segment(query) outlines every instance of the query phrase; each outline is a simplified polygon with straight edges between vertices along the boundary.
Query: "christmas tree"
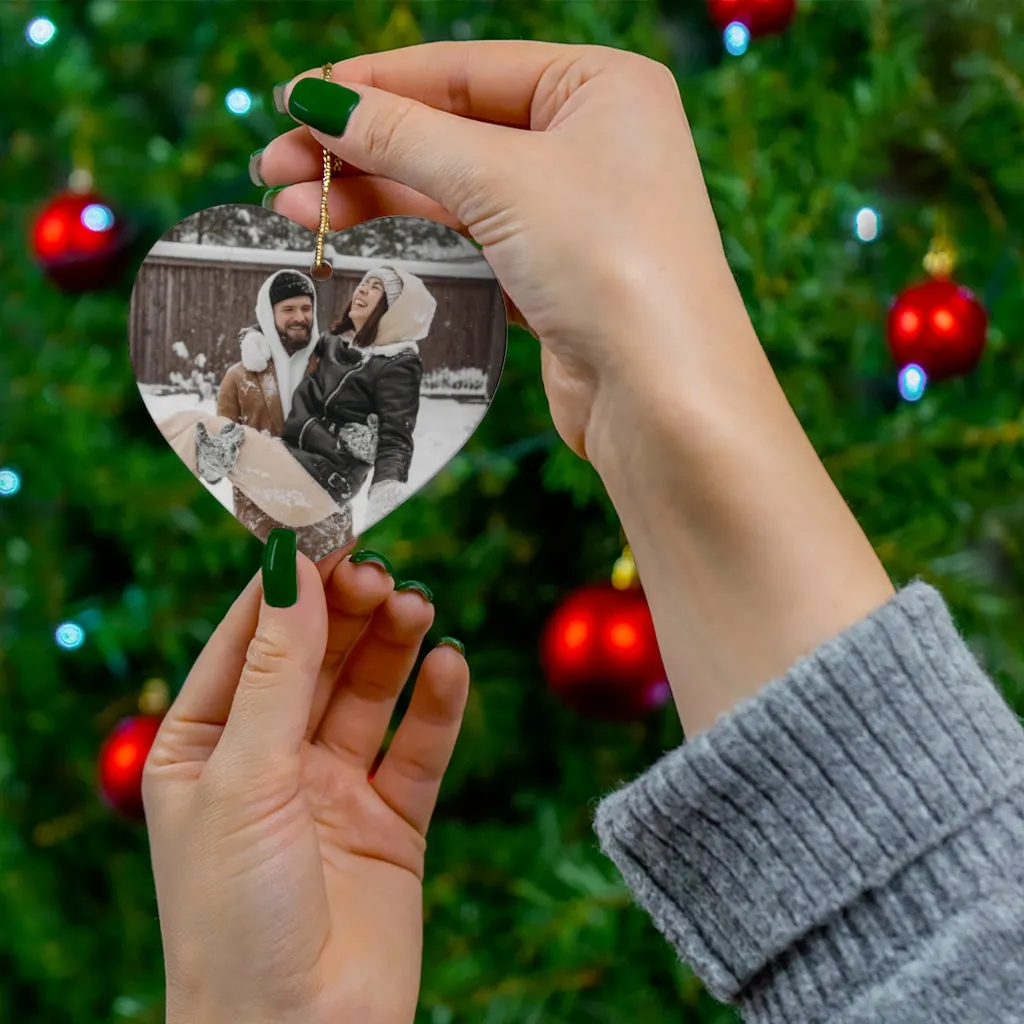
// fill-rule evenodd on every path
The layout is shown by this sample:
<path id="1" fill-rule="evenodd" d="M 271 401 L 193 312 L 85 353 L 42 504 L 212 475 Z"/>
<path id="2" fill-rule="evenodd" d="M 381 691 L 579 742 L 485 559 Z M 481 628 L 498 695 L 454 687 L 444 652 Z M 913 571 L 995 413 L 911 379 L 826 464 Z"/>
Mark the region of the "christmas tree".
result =
<path id="1" fill-rule="evenodd" d="M 970 644 L 1019 711 L 1024 711 L 1024 348 L 1017 335 L 1024 318 L 1024 163 L 1019 144 L 1024 108 L 1024 8 L 1012 0 L 946 0 L 942 3 L 800 2 L 789 30 L 768 35 L 717 25 L 705 1 L 466 0 L 410 4 L 379 0 L 329 3 L 102 0 L 71 4 L 11 0 L 0 7 L 2 137 L 0 429 L 0 1019 L 36 1024 L 163 1021 L 163 969 L 145 829 L 114 814 L 97 795 L 97 752 L 151 677 L 178 686 L 229 603 L 260 564 L 261 547 L 187 471 L 150 421 L 133 379 L 125 331 L 132 276 L 149 244 L 191 213 L 228 202 L 260 203 L 246 173 L 248 154 L 291 125 L 269 103 L 271 85 L 331 59 L 434 39 L 531 38 L 627 47 L 667 63 L 676 72 L 733 267 L 766 350 L 798 415 L 896 582 L 921 576 L 941 588 Z M 469 445 L 441 476 L 362 539 L 435 592 L 437 630 L 465 640 L 475 682 L 465 725 L 430 836 L 426 893 L 427 936 L 420 1018 L 423 1024 L 731 1022 L 631 902 L 589 827 L 594 800 L 683 739 L 670 705 L 638 721 L 593 721 L 562 705 L 545 685 L 538 645 L 549 615 L 575 587 L 607 578 L 623 542 L 597 475 L 557 441 L 541 389 L 537 343 L 514 328 L 496 401 Z M 970 287 L 990 318 L 985 352 L 973 373 L 933 382 L 893 363 L 885 338 L 889 302 L 925 276 L 921 260 L 940 235 L 956 249 L 955 281 Z M 33 259 L 31 233 L 42 208 L 74 178 L 134 231 L 132 257 L 106 288 L 65 295 Z"/>

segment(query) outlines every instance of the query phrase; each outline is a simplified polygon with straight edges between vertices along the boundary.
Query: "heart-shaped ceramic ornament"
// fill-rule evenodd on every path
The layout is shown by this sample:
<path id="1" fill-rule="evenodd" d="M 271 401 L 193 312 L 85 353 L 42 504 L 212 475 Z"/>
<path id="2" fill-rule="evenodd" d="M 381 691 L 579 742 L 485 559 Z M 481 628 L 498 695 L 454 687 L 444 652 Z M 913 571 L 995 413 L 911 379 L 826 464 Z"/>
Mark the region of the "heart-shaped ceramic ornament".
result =
<path id="1" fill-rule="evenodd" d="M 296 531 L 299 550 L 316 561 L 339 548 L 412 496 L 452 460 L 476 429 L 493 398 L 505 360 L 508 326 L 501 289 L 477 248 L 449 228 L 421 218 L 387 216 L 325 237 L 324 257 L 334 272 L 324 281 L 311 274 L 316 234 L 277 214 L 249 205 L 226 205 L 198 212 L 167 232 L 143 261 L 132 293 L 129 332 L 130 353 L 140 393 L 157 427 L 191 471 L 247 529 L 264 541 L 272 528 L 283 526 Z"/>

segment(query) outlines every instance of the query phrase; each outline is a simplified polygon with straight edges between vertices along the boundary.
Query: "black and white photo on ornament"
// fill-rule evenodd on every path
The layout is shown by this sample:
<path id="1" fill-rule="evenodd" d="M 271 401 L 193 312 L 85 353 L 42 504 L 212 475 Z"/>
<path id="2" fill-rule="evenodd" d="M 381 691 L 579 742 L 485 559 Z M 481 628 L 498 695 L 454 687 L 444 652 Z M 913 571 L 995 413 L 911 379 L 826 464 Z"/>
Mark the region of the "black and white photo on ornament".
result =
<path id="1" fill-rule="evenodd" d="M 330 280 L 314 282 L 309 273 L 315 234 L 260 207 L 229 206 L 201 212 L 175 226 L 150 252 L 137 279 L 130 312 L 130 351 L 141 395 L 156 424 L 186 465 L 249 530 L 262 539 L 277 525 L 297 530 L 300 551 L 321 558 L 376 522 L 418 490 L 453 458 L 476 428 L 494 394 L 504 359 L 506 335 L 504 302 L 491 271 L 476 249 L 450 229 L 418 218 L 384 218 L 326 238 L 325 256 L 334 270 Z"/>

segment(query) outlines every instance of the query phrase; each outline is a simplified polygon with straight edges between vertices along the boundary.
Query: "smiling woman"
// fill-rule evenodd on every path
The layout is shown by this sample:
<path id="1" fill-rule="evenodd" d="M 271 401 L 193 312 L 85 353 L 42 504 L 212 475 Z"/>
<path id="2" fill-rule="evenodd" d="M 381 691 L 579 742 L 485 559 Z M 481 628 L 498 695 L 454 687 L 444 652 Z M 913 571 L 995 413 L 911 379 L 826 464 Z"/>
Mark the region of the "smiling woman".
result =
<path id="1" fill-rule="evenodd" d="M 437 303 L 419 277 L 386 264 L 365 272 L 348 305 L 323 340 L 318 368 L 300 383 L 282 436 L 299 462 L 338 503 L 348 502 L 373 472 L 369 492 L 369 517 L 380 518 L 404 500 L 415 446 L 414 432 L 419 413 L 423 366 L 418 345 L 430 332 Z"/>

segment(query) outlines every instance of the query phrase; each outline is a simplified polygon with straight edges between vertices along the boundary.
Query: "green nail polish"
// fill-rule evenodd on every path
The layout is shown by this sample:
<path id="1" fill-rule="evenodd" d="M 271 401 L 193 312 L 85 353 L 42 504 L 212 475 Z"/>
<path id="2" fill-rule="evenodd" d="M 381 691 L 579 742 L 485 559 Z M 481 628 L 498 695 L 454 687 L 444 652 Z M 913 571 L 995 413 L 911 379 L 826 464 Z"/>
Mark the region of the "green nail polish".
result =
<path id="1" fill-rule="evenodd" d="M 356 564 L 370 563 L 378 565 L 386 571 L 389 575 L 393 575 L 393 570 L 391 564 L 385 556 L 379 553 L 369 550 L 362 550 L 351 555 L 349 559 L 351 563 Z"/>
<path id="2" fill-rule="evenodd" d="M 448 646 L 457 650 L 461 656 L 465 657 L 465 649 L 463 644 L 458 640 L 452 637 L 443 637 L 438 641 L 437 646 Z"/>
<path id="3" fill-rule="evenodd" d="M 267 604 L 273 607 L 290 607 L 297 602 L 297 547 L 296 534 L 290 529 L 276 528 L 270 531 L 264 551 L 262 567 L 262 576 L 264 595 Z"/>
<path id="4" fill-rule="evenodd" d="M 274 207 L 274 196 L 288 186 L 281 186 L 267 190 L 264 194 L 262 198 L 261 204 L 263 208 L 268 210 L 273 211 Z"/>
<path id="5" fill-rule="evenodd" d="M 297 120 L 329 136 L 337 137 L 343 134 L 351 116 L 360 99 L 357 93 L 343 86 L 315 78 L 302 78 L 294 86 L 288 100 L 288 113 Z"/>
<path id="6" fill-rule="evenodd" d="M 250 155 L 248 165 L 248 171 L 250 179 L 255 186 L 259 188 L 267 188 L 266 184 L 261 175 L 260 170 L 260 159 L 264 150 L 261 148 L 255 151 Z"/>
<path id="7" fill-rule="evenodd" d="M 275 108 L 279 113 L 285 114 L 288 112 L 286 108 L 284 97 L 285 90 L 289 82 L 285 81 L 274 84 L 273 91 L 273 100 Z"/>
<path id="8" fill-rule="evenodd" d="M 413 580 L 400 582 L 395 588 L 396 591 L 414 591 L 420 593 L 428 602 L 433 603 L 433 594 L 429 587 L 421 582 Z"/>

